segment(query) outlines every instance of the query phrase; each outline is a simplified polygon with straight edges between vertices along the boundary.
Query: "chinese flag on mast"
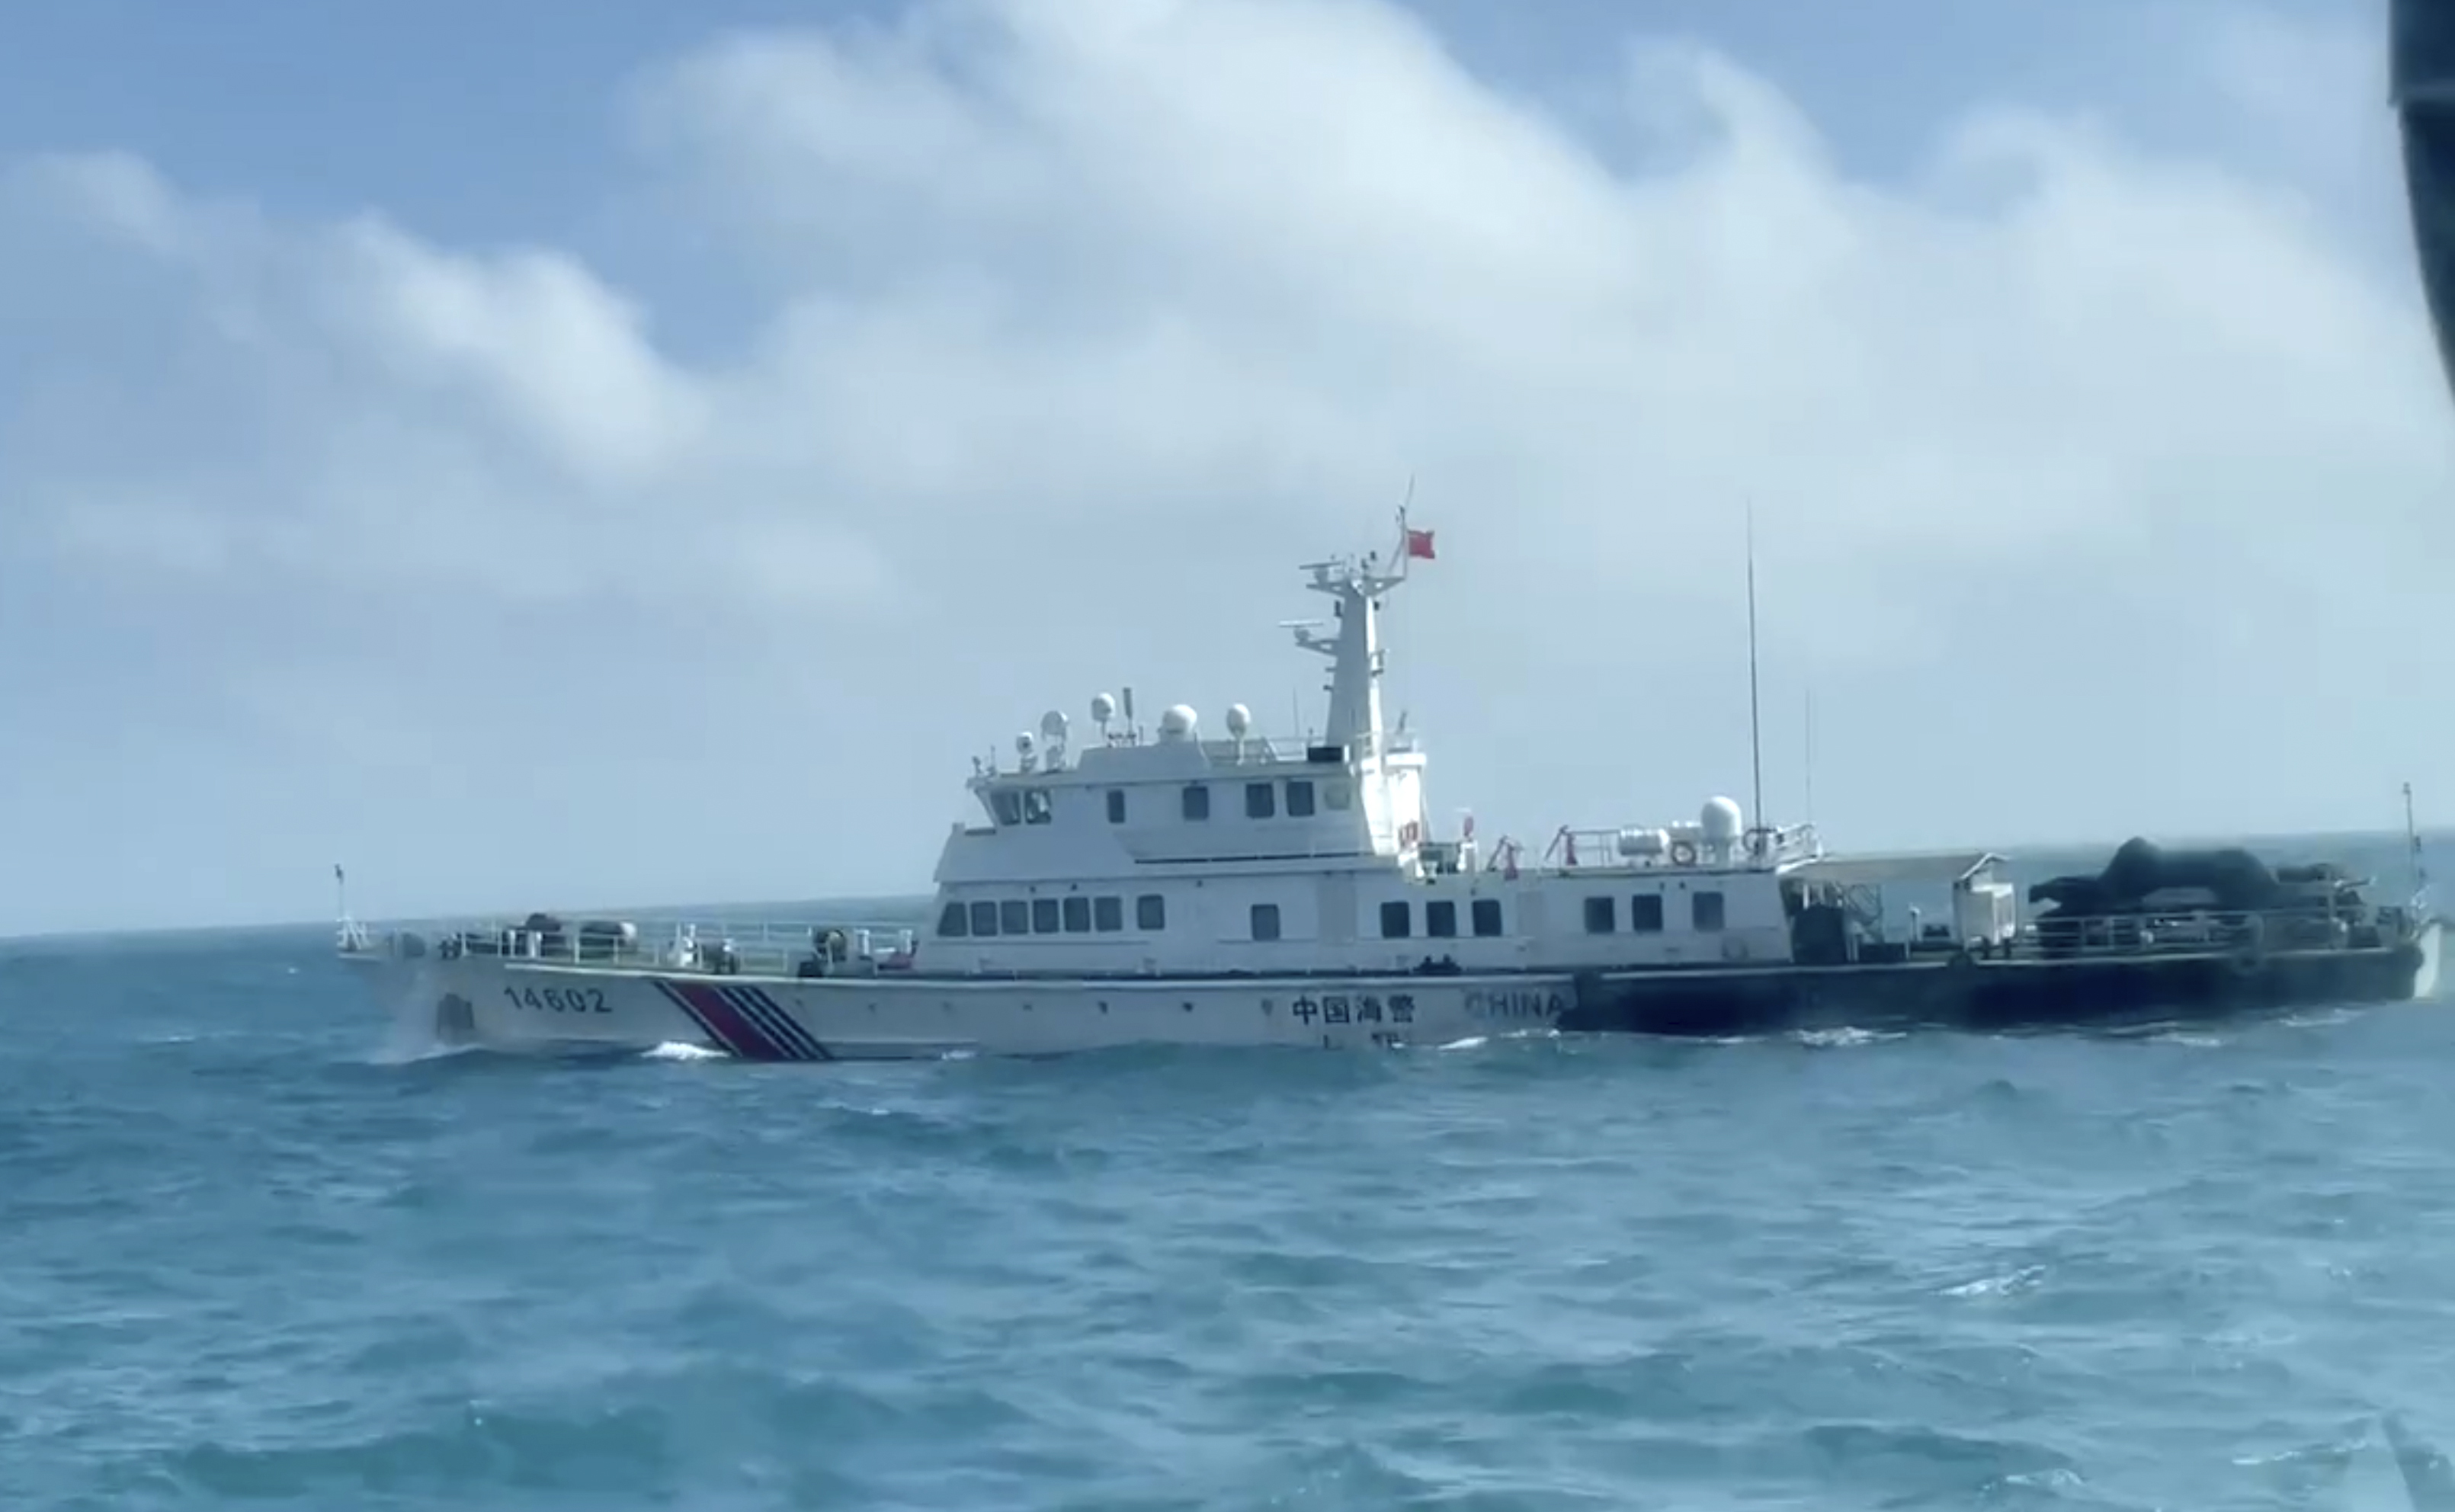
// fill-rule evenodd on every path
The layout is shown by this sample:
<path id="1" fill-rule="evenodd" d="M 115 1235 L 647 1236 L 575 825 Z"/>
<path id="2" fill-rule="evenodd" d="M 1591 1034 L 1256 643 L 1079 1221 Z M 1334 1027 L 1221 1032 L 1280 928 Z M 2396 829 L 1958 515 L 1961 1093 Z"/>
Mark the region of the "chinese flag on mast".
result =
<path id="1" fill-rule="evenodd" d="M 1408 557 L 1431 560 L 1435 558 L 1433 531 L 1405 528 L 1405 553 Z"/>

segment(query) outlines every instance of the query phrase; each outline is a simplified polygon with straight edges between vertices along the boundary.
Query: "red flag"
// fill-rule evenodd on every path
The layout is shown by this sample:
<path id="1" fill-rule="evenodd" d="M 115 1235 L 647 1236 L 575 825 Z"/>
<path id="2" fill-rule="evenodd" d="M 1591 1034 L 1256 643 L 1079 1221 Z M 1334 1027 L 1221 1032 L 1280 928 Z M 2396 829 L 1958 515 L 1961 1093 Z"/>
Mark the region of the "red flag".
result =
<path id="1" fill-rule="evenodd" d="M 1408 557 L 1430 560 L 1435 558 L 1433 532 L 1426 530 L 1415 530 L 1410 528 L 1406 531 L 1405 550 Z"/>

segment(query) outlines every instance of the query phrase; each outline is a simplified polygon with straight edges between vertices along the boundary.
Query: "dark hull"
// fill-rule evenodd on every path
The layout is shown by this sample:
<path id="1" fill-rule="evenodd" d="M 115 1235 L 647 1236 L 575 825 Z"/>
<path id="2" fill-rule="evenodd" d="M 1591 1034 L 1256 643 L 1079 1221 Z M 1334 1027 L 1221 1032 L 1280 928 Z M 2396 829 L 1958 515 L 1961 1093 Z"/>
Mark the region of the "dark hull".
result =
<path id="1" fill-rule="evenodd" d="M 2044 959 L 1912 961 L 1895 964 L 1686 974 L 1608 974 L 1582 978 L 1557 1026 L 1570 1031 L 1722 1037 L 1817 1028 L 1900 1029 L 1928 1028 L 2000 1029 L 2075 1027 L 2153 1019 L 2213 1018 L 2282 1009 L 2401 1001 L 2435 994 L 2440 927 L 2433 921 L 2419 937 L 2389 947 L 2280 953 L 2258 960 L 2204 954 Z"/>

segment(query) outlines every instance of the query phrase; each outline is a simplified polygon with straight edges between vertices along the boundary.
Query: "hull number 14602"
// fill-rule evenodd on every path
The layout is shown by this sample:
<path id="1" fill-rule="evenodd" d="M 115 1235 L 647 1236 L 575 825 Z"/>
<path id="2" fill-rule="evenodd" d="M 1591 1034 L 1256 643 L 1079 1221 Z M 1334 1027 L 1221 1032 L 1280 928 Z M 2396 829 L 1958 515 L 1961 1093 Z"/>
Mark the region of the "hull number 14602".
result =
<path id="1" fill-rule="evenodd" d="M 611 1014 L 602 990 L 595 987 L 544 988 L 505 986 L 502 991 L 514 1007 L 528 1011 L 572 1014 Z"/>

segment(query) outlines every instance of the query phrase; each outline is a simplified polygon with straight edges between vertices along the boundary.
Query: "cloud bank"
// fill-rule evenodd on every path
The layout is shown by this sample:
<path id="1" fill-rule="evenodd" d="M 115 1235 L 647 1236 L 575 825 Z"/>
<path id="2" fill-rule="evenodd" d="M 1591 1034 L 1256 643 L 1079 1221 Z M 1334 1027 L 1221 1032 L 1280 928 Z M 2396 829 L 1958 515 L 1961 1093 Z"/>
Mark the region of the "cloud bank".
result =
<path id="1" fill-rule="evenodd" d="M 2211 32 L 2203 71 L 2255 118 L 2349 123 L 2225 152 L 2152 151 L 2119 122 L 2000 105 L 1938 126 L 1917 172 L 1870 181 L 1771 82 L 1704 44 L 1632 37 L 1613 74 L 1625 110 L 1605 132 L 1493 88 L 1408 13 L 1374 0 L 948 0 L 884 25 L 728 33 L 610 92 L 636 154 L 626 195 L 697 248 L 692 282 L 752 312 L 741 329 L 688 336 L 695 287 L 624 289 L 541 226 L 525 246 L 446 246 L 377 212 L 307 224 L 187 191 L 168 169 L 108 150 L 16 159 L 0 181 L 0 696 L 59 713 L 0 734 L 0 819 L 29 840 L 44 879 L 0 896 L 0 923 L 95 922 L 133 906 L 169 917 L 297 917 L 338 855 L 395 905 L 884 892 L 923 884 L 970 752 L 1124 681 L 1148 699 L 1318 712 L 1313 672 L 1271 627 L 1309 609 L 1289 569 L 1319 551 L 1376 544 L 1410 476 L 1443 555 L 1396 610 L 1391 698 L 1433 736 L 1435 800 L 1481 810 L 1485 833 L 1687 814 L 1707 791 L 1747 793 L 1741 520 L 1755 510 L 1766 602 L 1770 801 L 1796 816 L 1799 702 L 1817 696 L 1819 815 L 1835 841 L 1872 844 L 2388 822 L 2395 779 L 2454 774 L 2437 697 L 2451 435 L 2409 275 L 2378 250 L 2388 206 L 2349 224 L 2309 192 L 2313 140 L 2365 141 L 2361 107 L 2296 94 L 2272 28 Z"/>

